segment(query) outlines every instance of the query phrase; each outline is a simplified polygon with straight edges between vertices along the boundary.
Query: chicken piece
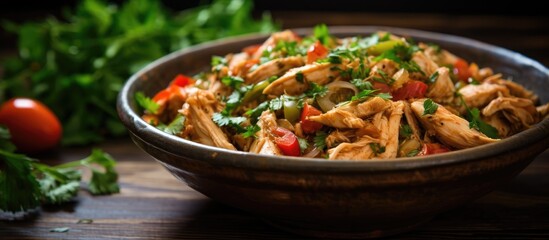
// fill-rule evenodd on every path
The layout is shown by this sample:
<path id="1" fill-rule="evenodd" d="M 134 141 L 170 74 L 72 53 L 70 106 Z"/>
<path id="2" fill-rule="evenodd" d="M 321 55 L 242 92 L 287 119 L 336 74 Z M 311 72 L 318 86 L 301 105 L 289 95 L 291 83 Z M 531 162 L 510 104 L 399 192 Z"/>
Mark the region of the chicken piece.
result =
<path id="1" fill-rule="evenodd" d="M 500 78 L 488 78 L 490 79 L 486 79 L 486 82 L 500 85 L 504 86 L 510 91 L 510 95 L 515 96 L 521 98 L 525 98 L 530 99 L 533 103 L 537 103 L 539 99 L 537 95 L 532 92 L 532 91 L 528 90 L 522 86 L 521 85 L 509 80 L 505 80 Z"/>
<path id="2" fill-rule="evenodd" d="M 254 153 L 270 155 L 279 155 L 277 156 L 283 155 L 281 151 L 278 147 L 274 141 L 274 136 L 270 133 L 278 127 L 276 118 L 275 114 L 267 110 L 261 114 L 259 118 L 258 125 L 260 126 L 261 130 L 256 134 L 257 138 L 252 144 L 250 148 L 250 152 Z"/>
<path id="3" fill-rule="evenodd" d="M 325 85 L 340 75 L 340 71 L 333 68 L 337 66 L 342 69 L 342 65 L 327 63 L 314 63 L 296 68 L 291 69 L 282 76 L 273 82 L 264 89 L 263 94 L 267 94 L 279 96 L 285 93 L 289 95 L 299 95 L 308 89 L 309 82 L 312 82 L 318 85 Z"/>
<path id="4" fill-rule="evenodd" d="M 344 131 L 337 130 L 333 131 L 326 137 L 325 141 L 328 148 L 332 148 L 336 146 L 341 143 L 348 142 L 346 143 L 351 142 L 356 138 L 356 134 L 354 130 L 348 130 Z"/>
<path id="5" fill-rule="evenodd" d="M 418 51 L 414 53 L 411 60 L 415 62 L 420 68 L 427 77 L 432 75 L 439 67 L 432 59 L 422 52 Z"/>
<path id="6" fill-rule="evenodd" d="M 242 73 L 242 70 L 246 64 L 248 57 L 249 57 L 247 53 L 238 53 L 236 54 L 230 54 L 225 58 L 229 59 L 228 62 L 228 68 L 229 70 L 228 75 L 235 76 L 240 76 L 246 73 Z"/>
<path id="7" fill-rule="evenodd" d="M 286 31 L 277 32 L 272 34 L 257 50 L 251 57 L 253 59 L 259 59 L 262 55 L 264 51 L 275 46 L 280 41 L 282 41 L 293 42 L 301 40 L 299 38 L 293 31 L 289 30 L 284 30 Z"/>
<path id="8" fill-rule="evenodd" d="M 450 77 L 449 69 L 445 67 L 441 67 L 436 70 L 438 76 L 436 80 L 433 84 L 429 86 L 426 96 L 432 99 L 436 102 L 445 103 L 449 103 L 453 101 L 455 89 L 454 85 Z"/>
<path id="9" fill-rule="evenodd" d="M 513 130 L 517 132 L 521 130 L 529 127 L 533 124 L 538 123 L 538 113 L 534 104 L 530 99 L 521 98 L 513 97 L 500 97 L 493 100 L 482 111 L 483 116 L 491 116 L 498 112 L 501 112 L 511 125 Z"/>
<path id="10" fill-rule="evenodd" d="M 495 128 L 498 132 L 499 137 L 504 138 L 512 135 L 513 134 L 513 130 L 511 127 L 511 125 L 505 118 L 502 114 L 497 113 L 490 116 L 485 116 L 481 119 L 485 122 Z"/>
<path id="11" fill-rule="evenodd" d="M 248 74 L 246 78 L 246 84 L 253 84 L 266 79 L 272 76 L 279 76 L 291 69 L 302 66 L 305 64 L 303 57 L 286 57 L 288 58 L 275 59 L 265 63 L 259 66 L 253 71 Z"/>
<path id="12" fill-rule="evenodd" d="M 388 116 L 386 126 L 386 128 L 378 128 L 382 129 L 380 139 L 380 145 L 385 147 L 385 151 L 379 154 L 378 153 L 378 157 L 383 159 L 390 158 L 394 158 L 398 155 L 399 139 L 399 131 L 401 119 L 403 114 L 404 104 L 401 100 L 396 102 L 393 102 L 391 107 L 386 112 Z"/>
<path id="13" fill-rule="evenodd" d="M 496 84 L 487 83 L 483 83 L 479 85 L 470 84 L 462 88 L 458 91 L 461 95 L 466 105 L 470 108 L 479 108 L 483 107 L 489 103 L 494 99 L 501 95 L 504 96 L 509 96 L 510 94 L 508 89 L 504 86 Z M 465 106 L 461 106 L 460 112 L 463 113 L 466 111 Z"/>
<path id="14" fill-rule="evenodd" d="M 180 112 L 186 117 L 186 124 L 190 124 L 192 127 L 192 132 L 189 133 L 191 140 L 208 145 L 232 150 L 236 150 L 234 146 L 229 141 L 227 137 L 219 127 L 212 121 L 212 115 L 216 112 L 220 111 L 221 106 L 220 105 L 213 93 L 205 90 L 197 90 L 197 91 L 189 95 L 186 102 Z"/>
<path id="15" fill-rule="evenodd" d="M 351 143 L 342 143 L 338 145 L 338 146 L 334 148 L 328 149 L 329 159 L 332 160 L 365 160 L 370 159 L 376 157 L 376 154 L 372 148 L 372 146 L 379 145 L 379 140 L 378 140 L 364 134 L 358 141 Z"/>
<path id="16" fill-rule="evenodd" d="M 468 148 L 498 141 L 498 139 L 492 139 L 480 132 L 469 127 L 469 122 L 466 120 L 458 116 L 453 114 L 439 104 L 436 113 L 424 115 L 424 103 L 425 99 L 420 99 L 411 103 L 411 107 L 415 115 L 420 121 L 425 129 L 436 136 L 441 142 L 456 149 L 461 149 Z"/>
<path id="17" fill-rule="evenodd" d="M 394 75 L 399 69 L 398 64 L 391 60 L 387 59 L 383 59 L 371 66 L 370 77 L 378 77 L 378 78 L 382 77 L 380 73 L 380 70 L 386 74 L 386 76 L 390 77 Z"/>
<path id="18" fill-rule="evenodd" d="M 436 47 L 432 46 L 422 43 L 419 44 L 419 45 L 421 49 L 424 49 L 424 54 L 434 61 L 437 65 L 441 66 L 446 65 L 453 65 L 457 62 L 458 58 L 458 57 L 451 53 L 443 49 L 440 49 L 440 47 Z"/>
<path id="19" fill-rule="evenodd" d="M 374 97 L 369 100 L 361 103 L 357 102 L 352 102 L 336 108 L 334 108 L 327 112 L 323 114 L 315 116 L 310 116 L 308 119 L 312 121 L 318 122 L 328 126 L 339 128 L 361 128 L 365 127 L 365 123 L 361 119 L 382 111 L 383 111 L 391 106 L 391 101 L 387 101 L 379 97 Z"/>

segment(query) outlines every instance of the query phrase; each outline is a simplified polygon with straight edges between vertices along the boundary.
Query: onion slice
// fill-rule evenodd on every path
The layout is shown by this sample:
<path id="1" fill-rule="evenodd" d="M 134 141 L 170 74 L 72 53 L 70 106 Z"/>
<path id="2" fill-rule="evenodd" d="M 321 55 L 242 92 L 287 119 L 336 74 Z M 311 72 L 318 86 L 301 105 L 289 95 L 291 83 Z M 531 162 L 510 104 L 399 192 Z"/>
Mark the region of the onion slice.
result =
<path id="1" fill-rule="evenodd" d="M 345 81 L 335 81 L 328 84 L 326 86 L 328 89 L 327 93 L 323 96 L 318 98 L 317 102 L 324 113 L 334 108 L 337 103 L 334 103 L 331 99 L 332 94 L 337 93 L 339 89 L 345 88 L 353 91 L 355 96 L 356 95 L 358 94 L 358 90 L 355 85 L 349 82 Z"/>

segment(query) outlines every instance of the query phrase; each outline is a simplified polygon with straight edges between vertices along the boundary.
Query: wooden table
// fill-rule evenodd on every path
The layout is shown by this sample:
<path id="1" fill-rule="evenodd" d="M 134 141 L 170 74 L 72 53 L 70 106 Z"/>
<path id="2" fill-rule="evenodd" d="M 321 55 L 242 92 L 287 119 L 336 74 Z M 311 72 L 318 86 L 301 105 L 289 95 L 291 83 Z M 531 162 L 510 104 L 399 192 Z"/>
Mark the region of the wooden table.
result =
<path id="1" fill-rule="evenodd" d="M 175 179 L 148 155 L 126 139 L 107 142 L 99 146 L 114 156 L 119 162 L 117 169 L 120 173 L 121 193 L 116 195 L 95 197 L 83 190 L 72 203 L 56 207 L 45 207 L 39 215 L 32 219 L 24 221 L 0 222 L 0 239 L 205 239 L 304 239 L 301 237 L 286 233 L 269 226 L 254 215 L 216 203 Z M 549 151 L 545 151 L 516 178 L 484 197 L 443 214 L 415 230 L 395 237 L 407 239 L 426 238 L 440 239 L 447 238 L 549 239 Z M 331 25 L 382 25 L 414 28 L 461 35 L 508 48 L 520 52 L 549 66 L 549 26 L 547 17 L 512 16 L 450 16 L 438 14 L 425 14 L 325 13 L 300 13 L 298 18 L 294 12 L 275 12 L 272 16 L 285 22 L 286 27 L 311 26 L 321 21 Z M 91 148 L 61 149 L 58 155 L 47 157 L 56 161 L 68 161 L 82 158 L 90 154 Z M 63 233 L 52 233 L 49 229 L 68 226 L 70 231 Z M 92 224 L 77 224 L 79 219 L 94 219 Z"/>

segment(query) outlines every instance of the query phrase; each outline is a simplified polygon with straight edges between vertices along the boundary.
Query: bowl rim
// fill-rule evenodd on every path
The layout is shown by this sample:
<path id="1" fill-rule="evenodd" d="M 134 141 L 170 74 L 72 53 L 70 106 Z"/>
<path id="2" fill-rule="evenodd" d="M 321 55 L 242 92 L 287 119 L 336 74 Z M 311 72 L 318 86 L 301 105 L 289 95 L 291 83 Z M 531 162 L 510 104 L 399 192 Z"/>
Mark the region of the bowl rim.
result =
<path id="1" fill-rule="evenodd" d="M 164 132 L 146 123 L 131 107 L 129 101 L 134 97 L 129 95 L 130 90 L 141 77 L 151 70 L 167 62 L 175 60 L 181 56 L 220 45 L 233 44 L 244 41 L 259 41 L 266 39 L 270 34 L 249 34 L 234 37 L 226 38 L 197 45 L 171 53 L 149 64 L 129 78 L 119 93 L 117 101 L 117 111 L 121 120 L 133 136 L 147 144 L 172 155 L 183 156 L 189 156 L 188 150 L 193 150 L 192 154 L 201 157 L 203 161 L 219 166 L 227 166 L 265 170 L 329 172 L 363 172 L 408 170 L 463 163 L 515 151 L 525 146 L 549 139 L 549 118 L 545 119 L 528 129 L 500 141 L 471 148 L 439 154 L 420 157 L 408 157 L 388 159 L 356 160 L 329 160 L 314 158 L 263 155 L 214 147 L 187 140 Z M 335 35 L 369 33 L 376 31 L 387 31 L 399 35 L 427 38 L 431 41 L 466 45 L 481 51 L 486 51 L 503 57 L 510 58 L 517 62 L 534 68 L 549 78 L 549 70 L 540 63 L 519 53 L 493 45 L 467 38 L 453 35 L 413 29 L 381 26 L 329 26 L 330 32 Z M 301 35 L 312 33 L 312 28 L 297 28 L 292 30 Z"/>

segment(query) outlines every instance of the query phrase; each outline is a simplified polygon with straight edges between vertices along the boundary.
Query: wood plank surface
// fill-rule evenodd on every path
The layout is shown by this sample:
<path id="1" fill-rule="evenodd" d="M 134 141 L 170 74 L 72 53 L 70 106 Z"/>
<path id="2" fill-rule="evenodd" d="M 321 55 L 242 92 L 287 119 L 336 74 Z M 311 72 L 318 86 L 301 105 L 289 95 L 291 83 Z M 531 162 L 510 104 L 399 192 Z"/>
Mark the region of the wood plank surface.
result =
<path id="1" fill-rule="evenodd" d="M 120 162 L 116 169 L 120 172 L 121 193 L 109 196 L 92 196 L 84 189 L 71 204 L 44 207 L 41 213 L 29 220 L 22 221 L 0 222 L 0 239 L 209 239 L 307 239 L 280 231 L 268 225 L 253 215 L 215 202 L 188 187 L 174 178 L 158 163 L 128 140 L 118 140 L 105 143 L 99 146 L 115 157 Z M 442 214 L 414 231 L 393 237 L 396 239 L 445 238 L 468 239 L 472 238 L 525 239 L 549 239 L 549 157 L 549 151 L 545 151 L 517 177 L 509 183 L 505 183 L 495 191 L 478 200 Z M 58 160 L 67 161 L 84 157 L 90 152 L 90 148 L 74 148 L 60 150 L 58 155 L 48 157 L 45 161 Z M 51 228 L 70 227 L 69 231 L 65 233 L 50 232 Z M 79 219 L 94 219 L 92 224 L 78 224 Z"/>
<path id="2" fill-rule="evenodd" d="M 98 146 L 118 159 L 117 169 L 120 173 L 121 193 L 109 196 L 92 196 L 86 191 L 82 191 L 72 203 L 61 206 L 48 206 L 31 219 L 23 221 L 0 221 L 0 239 L 12 240 L 27 239 L 308 239 L 283 232 L 268 225 L 256 216 L 215 202 L 178 181 L 149 156 L 127 139 L 108 141 Z M 431 221 L 408 233 L 392 237 L 397 239 L 549 239 L 549 151 L 545 151 L 517 177 L 491 193 L 473 202 L 439 215 Z M 321 22 L 331 25 L 378 25 L 404 27 L 461 35 L 514 50 L 549 65 L 549 22 L 546 16 L 513 16 L 467 15 L 367 13 L 351 12 L 341 13 L 274 11 L 273 16 L 285 23 L 284 27 L 309 27 Z M 79 159 L 88 155 L 91 147 L 61 149 L 55 154 L 44 158 L 46 162 L 53 163 Z M 70 227 L 69 232 L 55 233 L 49 230 L 61 227 Z M 94 219 L 92 224 L 78 224 L 79 219 Z"/>

